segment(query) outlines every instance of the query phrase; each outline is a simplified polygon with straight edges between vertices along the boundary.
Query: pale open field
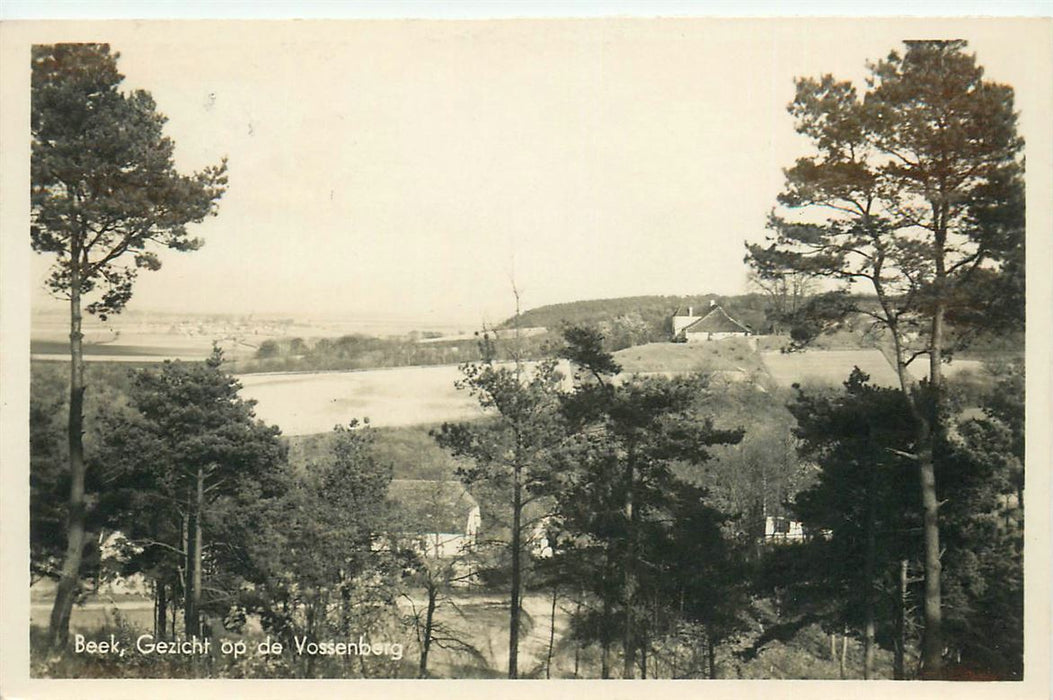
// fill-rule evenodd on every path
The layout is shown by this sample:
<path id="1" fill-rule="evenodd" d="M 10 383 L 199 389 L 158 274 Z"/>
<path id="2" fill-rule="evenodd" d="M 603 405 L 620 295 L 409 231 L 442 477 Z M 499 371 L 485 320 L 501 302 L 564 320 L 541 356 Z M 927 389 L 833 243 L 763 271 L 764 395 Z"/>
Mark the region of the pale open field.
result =
<path id="1" fill-rule="evenodd" d="M 395 427 L 477 419 L 485 415 L 475 399 L 466 391 L 458 390 L 454 384 L 464 376 L 457 365 L 387 368 L 370 370 L 306 373 L 261 373 L 240 375 L 242 397 L 257 400 L 256 413 L 262 420 L 279 426 L 286 436 L 307 435 L 327 432 L 337 425 L 345 425 L 353 418 L 369 420 L 375 427 Z M 569 365 L 563 361 L 560 370 L 569 382 Z M 524 372 L 530 373 L 531 365 L 527 362 Z"/>
<path id="2" fill-rule="evenodd" d="M 615 360 L 622 366 L 624 374 L 641 374 L 664 373 L 682 374 L 701 371 L 736 372 L 749 373 L 759 368 L 757 355 L 754 351 L 752 339 L 734 338 L 713 342 L 685 343 L 656 342 L 627 348 L 614 353 Z"/>
<path id="3" fill-rule="evenodd" d="M 786 353 L 774 352 L 761 352 L 761 359 L 775 383 L 781 386 L 790 386 L 795 383 L 838 386 L 846 380 L 856 366 L 869 375 L 871 383 L 877 386 L 899 387 L 898 377 L 886 358 L 878 349 L 868 350 L 833 350 Z"/>
<path id="4" fill-rule="evenodd" d="M 327 432 L 337 424 L 346 425 L 352 418 L 367 419 L 375 426 L 384 427 L 474 419 L 483 415 L 477 401 L 453 385 L 462 375 L 456 366 L 398 368 L 345 372 L 252 374 L 239 376 L 243 386 L 242 397 L 257 400 L 256 413 L 262 420 L 279 426 L 285 435 L 303 435 Z"/>

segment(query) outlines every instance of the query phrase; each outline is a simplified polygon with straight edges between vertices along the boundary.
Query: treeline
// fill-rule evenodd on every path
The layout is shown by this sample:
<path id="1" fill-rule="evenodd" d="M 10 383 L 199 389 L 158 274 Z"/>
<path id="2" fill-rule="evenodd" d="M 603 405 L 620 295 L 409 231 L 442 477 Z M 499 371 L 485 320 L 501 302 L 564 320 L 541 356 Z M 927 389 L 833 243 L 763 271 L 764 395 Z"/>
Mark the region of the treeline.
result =
<path id="1" fill-rule="evenodd" d="M 516 358 L 536 360 L 551 354 L 559 345 L 561 328 L 585 325 L 596 329 L 603 337 L 604 349 L 611 352 L 648 343 L 666 342 L 671 339 L 671 315 L 678 309 L 685 314 L 690 306 L 702 315 L 714 300 L 731 315 L 760 333 L 782 333 L 781 345 L 791 341 L 815 347 L 891 347 L 888 333 L 876 327 L 870 315 L 878 305 L 877 299 L 866 295 L 810 294 L 801 297 L 792 312 L 770 295 L 752 294 L 724 298 L 711 295 L 676 297 L 655 296 L 585 301 L 545 306 L 522 313 L 519 327 L 547 329 L 515 337 L 513 320 L 477 334 L 475 339 L 444 340 L 436 337 L 423 342 L 413 334 L 403 337 L 382 337 L 354 334 L 333 338 L 277 338 L 263 341 L 252 357 L 234 360 L 228 366 L 235 373 L 357 370 L 392 367 L 458 364 L 481 361 L 479 339 L 485 334 L 491 339 L 498 362 Z M 986 359 L 1020 355 L 1023 331 L 1008 329 L 1003 333 L 970 335 L 967 327 L 959 333 L 953 318 L 947 322 L 947 336 L 967 335 L 959 352 L 962 356 Z M 833 313 L 843 313 L 834 328 L 827 319 Z"/>
<path id="2" fill-rule="evenodd" d="M 230 364 L 232 371 L 239 373 L 294 371 L 320 371 L 368 369 L 392 367 L 455 364 L 477 361 L 481 358 L 477 339 L 420 341 L 410 337 L 378 337 L 359 334 L 308 340 L 299 337 L 267 340 L 260 345 L 253 358 L 240 360 Z M 507 332 L 501 332 L 494 342 L 498 357 L 505 360 L 511 359 L 513 355 L 536 358 L 542 356 L 553 342 L 553 336 L 546 333 L 523 336 L 517 339 Z"/>

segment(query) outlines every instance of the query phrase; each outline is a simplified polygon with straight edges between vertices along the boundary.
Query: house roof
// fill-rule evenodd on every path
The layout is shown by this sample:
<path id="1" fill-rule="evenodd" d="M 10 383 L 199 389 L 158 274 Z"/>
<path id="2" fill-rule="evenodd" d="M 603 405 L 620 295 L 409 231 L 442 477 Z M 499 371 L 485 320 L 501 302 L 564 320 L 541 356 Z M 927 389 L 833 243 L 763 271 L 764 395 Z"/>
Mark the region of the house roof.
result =
<path id="1" fill-rule="evenodd" d="M 718 304 L 699 320 L 683 328 L 683 333 L 738 332 L 751 332 L 748 327 L 732 318 Z"/>
<path id="2" fill-rule="evenodd" d="M 715 305 L 715 301 L 705 303 L 696 305 L 678 306 L 674 311 L 672 315 L 675 317 L 698 318 L 702 316 L 699 312 L 704 311 L 708 312 L 712 308 L 710 304 Z"/>
<path id="3" fill-rule="evenodd" d="M 389 485 L 388 496 L 400 513 L 405 531 L 416 534 L 437 533 L 464 533 L 470 512 L 477 507 L 477 503 L 460 482 L 451 480 L 443 481 L 393 479 Z"/>

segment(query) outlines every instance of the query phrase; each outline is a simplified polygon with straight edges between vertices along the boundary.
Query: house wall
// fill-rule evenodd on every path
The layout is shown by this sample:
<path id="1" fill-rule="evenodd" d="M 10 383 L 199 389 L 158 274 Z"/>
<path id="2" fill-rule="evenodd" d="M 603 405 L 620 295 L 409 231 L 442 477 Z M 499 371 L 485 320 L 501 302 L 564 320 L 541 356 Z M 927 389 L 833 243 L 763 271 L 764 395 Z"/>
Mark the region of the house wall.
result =
<path id="1" fill-rule="evenodd" d="M 472 508 L 469 513 L 465 529 L 465 536 L 469 539 L 473 541 L 477 538 L 478 533 L 481 523 L 481 515 L 480 508 L 477 506 Z"/>
<path id="2" fill-rule="evenodd" d="M 684 334 L 688 342 L 703 342 L 711 340 L 721 340 L 729 338 L 744 338 L 749 336 L 750 334 L 746 332 L 709 332 L 695 333 L 689 332 Z"/>
<path id="3" fill-rule="evenodd" d="M 765 518 L 765 529 L 764 533 L 765 539 L 773 541 L 798 541 L 804 539 L 804 531 L 801 522 L 769 516 Z"/>
<path id="4" fill-rule="evenodd" d="M 428 533 L 420 536 L 420 552 L 428 557 L 443 558 L 449 558 L 457 556 L 476 543 L 481 521 L 480 509 L 476 505 L 469 512 L 465 522 L 465 533 Z"/>
<path id="5" fill-rule="evenodd" d="M 429 533 L 421 536 L 421 545 L 422 553 L 428 557 L 441 558 L 451 558 L 460 554 L 467 547 L 474 543 L 475 538 L 460 533 Z"/>
<path id="6" fill-rule="evenodd" d="M 672 316 L 672 328 L 674 337 L 680 334 L 682 330 L 699 319 L 701 317 L 695 316 Z"/>

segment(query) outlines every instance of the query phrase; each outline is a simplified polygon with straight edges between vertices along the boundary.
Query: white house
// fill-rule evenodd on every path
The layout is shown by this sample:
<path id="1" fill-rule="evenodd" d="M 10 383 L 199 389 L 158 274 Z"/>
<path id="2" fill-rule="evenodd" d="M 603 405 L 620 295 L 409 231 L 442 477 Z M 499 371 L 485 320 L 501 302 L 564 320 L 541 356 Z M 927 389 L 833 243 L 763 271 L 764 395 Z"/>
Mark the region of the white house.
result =
<path id="1" fill-rule="evenodd" d="M 771 542 L 789 542 L 802 541 L 805 539 L 805 535 L 802 523 L 783 517 L 769 516 L 765 518 L 764 535 L 764 540 Z"/>
<path id="2" fill-rule="evenodd" d="M 403 535 L 415 539 L 422 555 L 427 557 L 451 558 L 463 553 L 475 544 L 481 521 L 480 509 L 476 501 L 459 481 L 440 481 L 393 479 L 389 487 L 388 496 L 396 509 Z"/>
<path id="3" fill-rule="evenodd" d="M 688 307 L 686 316 L 679 314 L 679 309 L 674 314 L 672 321 L 673 338 L 677 341 L 695 342 L 717 340 L 734 337 L 748 337 L 752 335 L 751 329 L 728 315 L 719 305 L 711 300 L 709 310 L 703 315 L 695 315 L 693 307 Z"/>

